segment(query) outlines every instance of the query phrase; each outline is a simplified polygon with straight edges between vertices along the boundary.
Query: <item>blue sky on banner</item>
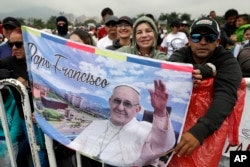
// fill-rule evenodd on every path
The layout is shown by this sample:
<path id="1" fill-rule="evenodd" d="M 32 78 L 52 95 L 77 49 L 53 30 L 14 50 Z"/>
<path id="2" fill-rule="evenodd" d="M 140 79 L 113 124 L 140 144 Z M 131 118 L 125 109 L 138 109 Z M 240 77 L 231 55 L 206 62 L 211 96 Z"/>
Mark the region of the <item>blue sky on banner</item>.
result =
<path id="1" fill-rule="evenodd" d="M 112 89 L 116 84 L 125 83 L 131 84 L 139 89 L 142 97 L 141 102 L 143 107 L 148 110 L 152 110 L 150 103 L 150 96 L 147 89 L 153 89 L 153 79 L 161 79 L 166 83 L 167 91 L 169 94 L 168 106 L 171 106 L 175 116 L 178 118 L 178 111 L 181 111 L 179 116 L 183 117 L 183 111 L 187 107 L 191 93 L 192 83 L 192 74 L 189 72 L 184 72 L 153 67 L 143 65 L 114 59 L 108 57 L 102 56 L 68 47 L 67 45 L 55 42 L 58 37 L 53 37 L 54 40 L 48 40 L 28 33 L 24 33 L 25 41 L 31 43 L 35 43 L 28 50 L 29 56 L 44 57 L 50 64 L 50 69 L 40 64 L 36 64 L 29 59 L 27 60 L 29 68 L 32 74 L 32 80 L 48 85 L 62 95 L 66 92 L 80 96 L 93 95 L 100 98 L 94 100 L 100 100 L 100 104 L 108 106 L 108 99 L 112 93 Z M 62 67 L 79 71 L 107 80 L 109 84 L 104 88 L 91 85 L 84 82 L 80 82 L 65 76 L 63 72 L 61 71 Z M 151 62 L 158 61 L 150 59 Z M 126 54 L 121 54 L 121 56 L 126 56 Z M 102 104 L 104 100 L 106 103 Z M 112 51 L 110 51 L 111 55 Z M 134 56 L 139 58 L 138 56 Z"/>

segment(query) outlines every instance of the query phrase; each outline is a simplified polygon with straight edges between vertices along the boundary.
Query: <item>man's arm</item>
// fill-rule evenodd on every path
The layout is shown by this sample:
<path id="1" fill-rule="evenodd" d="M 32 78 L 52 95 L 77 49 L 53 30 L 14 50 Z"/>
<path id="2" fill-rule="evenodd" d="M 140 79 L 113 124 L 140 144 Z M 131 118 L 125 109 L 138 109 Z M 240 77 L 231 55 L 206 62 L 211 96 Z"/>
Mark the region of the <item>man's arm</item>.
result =
<path id="1" fill-rule="evenodd" d="M 219 62 L 217 62 L 219 66 L 218 70 L 214 80 L 214 91 L 213 95 L 214 97 L 212 102 L 209 108 L 204 116 L 198 119 L 197 123 L 187 132 L 183 134 L 180 143 L 177 144 L 175 151 L 180 156 L 186 155 L 187 156 L 191 154 L 193 150 L 195 150 L 204 140 L 206 138 L 212 134 L 218 129 L 219 129 L 222 123 L 225 119 L 231 112 L 234 105 L 237 99 L 237 91 L 241 81 L 241 72 L 238 64 L 236 60 L 233 56 L 229 55 L 220 55 L 221 58 Z"/>
<path id="2" fill-rule="evenodd" d="M 200 80 L 207 78 L 215 76 L 217 72 L 216 73 L 216 68 L 212 63 L 208 63 L 203 65 L 193 64 L 194 71 L 193 69 L 194 87 L 195 87 L 202 81 Z M 191 63 L 193 60 L 188 55 L 188 49 L 186 48 L 182 48 L 174 52 L 168 60 L 168 61 L 172 62 L 176 62 L 187 63 L 187 62 Z M 211 67 L 212 66 L 214 67 Z"/>
<path id="3" fill-rule="evenodd" d="M 214 89 L 213 96 L 214 96 L 213 100 L 208 110 L 205 115 L 198 120 L 196 125 L 192 128 L 189 131 L 197 137 L 198 137 L 199 141 L 202 143 L 205 138 L 212 134 L 220 127 L 222 123 L 225 119 L 231 112 L 234 106 L 237 99 L 237 91 L 239 87 L 242 77 L 241 71 L 239 66 L 235 58 L 232 57 L 231 59 L 229 58 L 219 65 L 222 66 L 218 69 L 218 73 L 214 78 L 214 85 L 213 83 Z M 201 133 L 198 132 L 203 132 Z"/>

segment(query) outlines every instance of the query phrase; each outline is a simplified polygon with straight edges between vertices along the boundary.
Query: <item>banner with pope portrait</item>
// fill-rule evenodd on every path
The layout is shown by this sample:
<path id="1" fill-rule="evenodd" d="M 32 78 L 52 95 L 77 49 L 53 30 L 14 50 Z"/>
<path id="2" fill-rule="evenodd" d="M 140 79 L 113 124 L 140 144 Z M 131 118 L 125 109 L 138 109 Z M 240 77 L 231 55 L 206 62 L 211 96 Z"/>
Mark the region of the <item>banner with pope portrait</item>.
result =
<path id="1" fill-rule="evenodd" d="M 133 166 L 152 163 L 162 163 L 166 165 L 170 159 L 167 154 L 178 140 L 182 131 L 191 94 L 193 85 L 192 74 L 192 65 L 188 64 L 174 63 L 147 58 L 135 55 L 102 49 L 78 43 L 29 27 L 23 26 L 22 28 L 25 46 L 26 58 L 29 74 L 32 86 L 33 98 L 36 119 L 42 129 L 48 136 L 66 146 L 79 152 L 83 155 L 102 162 L 118 166 Z M 162 131 L 155 130 L 164 124 L 158 124 L 166 122 L 163 118 L 154 116 L 154 109 L 151 104 L 151 97 L 148 89 L 155 90 L 155 81 L 160 82 L 165 86 L 165 92 L 168 96 L 166 107 L 167 114 L 167 128 Z M 140 105 L 139 110 L 135 117 L 130 121 L 131 125 L 127 125 L 123 127 L 116 127 L 109 123 L 111 117 L 110 112 L 110 106 L 115 104 L 126 111 L 128 116 L 130 110 Z M 140 97 L 138 104 L 132 103 L 127 95 L 119 99 L 112 98 L 113 90 L 117 85 L 128 85 L 137 92 Z M 141 154 L 159 141 L 156 137 L 152 137 L 152 134 L 163 135 L 169 143 L 162 143 L 167 149 L 162 148 L 160 153 L 155 157 Z M 76 147 L 74 143 L 81 133 L 89 131 L 90 135 L 81 135 L 85 138 L 79 143 L 80 147 Z M 85 145 L 89 145 L 88 151 L 82 149 Z M 133 129 L 132 121 L 137 126 Z M 105 152 L 105 155 L 101 155 L 100 152 Z M 124 147 L 123 143 L 129 143 Z M 92 130 L 87 130 L 90 126 Z M 149 147 L 144 147 L 148 143 Z M 122 148 L 117 150 L 117 146 Z"/>

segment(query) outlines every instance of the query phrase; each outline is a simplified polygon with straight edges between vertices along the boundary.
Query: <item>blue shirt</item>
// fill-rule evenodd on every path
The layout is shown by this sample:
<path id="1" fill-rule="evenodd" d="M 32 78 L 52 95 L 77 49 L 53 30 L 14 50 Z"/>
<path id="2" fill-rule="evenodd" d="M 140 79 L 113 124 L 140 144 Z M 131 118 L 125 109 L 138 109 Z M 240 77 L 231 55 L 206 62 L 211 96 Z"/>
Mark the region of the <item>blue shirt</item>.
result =
<path id="1" fill-rule="evenodd" d="M 12 54 L 12 49 L 9 47 L 8 42 L 6 42 L 0 45 L 0 58 L 7 57 L 7 56 L 11 56 Z"/>

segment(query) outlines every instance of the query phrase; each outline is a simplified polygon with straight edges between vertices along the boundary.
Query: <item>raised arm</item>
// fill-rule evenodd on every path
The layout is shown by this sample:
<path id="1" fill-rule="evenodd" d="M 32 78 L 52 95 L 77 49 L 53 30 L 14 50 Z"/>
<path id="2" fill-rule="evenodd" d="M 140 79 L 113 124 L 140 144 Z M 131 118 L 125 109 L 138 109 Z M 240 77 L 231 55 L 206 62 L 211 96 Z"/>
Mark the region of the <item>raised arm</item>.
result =
<path id="1" fill-rule="evenodd" d="M 166 92 L 166 87 L 164 83 L 160 80 L 158 81 L 154 81 L 154 89 L 156 90 L 149 90 L 149 91 L 151 98 L 151 103 L 154 109 L 153 123 L 151 131 L 144 145 L 142 150 L 141 155 L 138 161 L 137 160 L 138 164 L 148 163 L 152 162 L 158 158 L 165 153 L 174 146 L 175 142 L 176 142 L 174 130 L 173 130 L 169 115 L 166 109 L 167 99 L 168 101 L 168 95 Z"/>

